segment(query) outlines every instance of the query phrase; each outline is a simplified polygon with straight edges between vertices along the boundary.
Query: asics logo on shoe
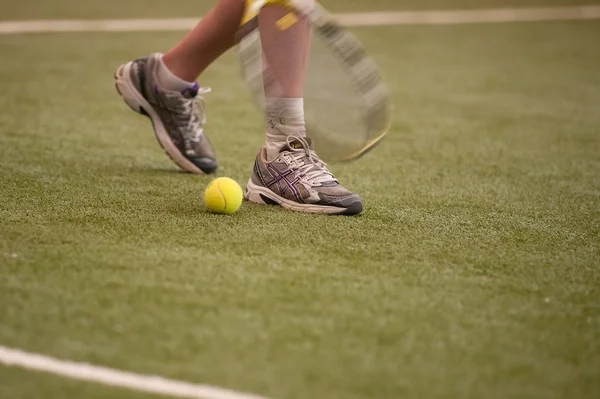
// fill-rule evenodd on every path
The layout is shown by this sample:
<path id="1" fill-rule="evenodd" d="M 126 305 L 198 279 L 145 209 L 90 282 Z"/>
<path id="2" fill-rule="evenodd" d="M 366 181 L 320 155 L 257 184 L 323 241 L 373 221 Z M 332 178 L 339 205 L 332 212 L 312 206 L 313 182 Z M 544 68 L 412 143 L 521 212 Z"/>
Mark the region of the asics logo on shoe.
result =
<path id="1" fill-rule="evenodd" d="M 299 191 L 296 186 L 300 181 L 301 177 L 293 170 L 287 170 L 282 173 L 278 169 L 271 165 L 267 165 L 267 169 L 273 178 L 273 180 L 266 185 L 270 188 L 276 186 L 282 196 L 290 190 L 297 202 L 303 202 L 302 197 Z M 289 179 L 290 175 L 294 175 L 295 173 L 295 177 L 292 177 L 292 180 Z"/>

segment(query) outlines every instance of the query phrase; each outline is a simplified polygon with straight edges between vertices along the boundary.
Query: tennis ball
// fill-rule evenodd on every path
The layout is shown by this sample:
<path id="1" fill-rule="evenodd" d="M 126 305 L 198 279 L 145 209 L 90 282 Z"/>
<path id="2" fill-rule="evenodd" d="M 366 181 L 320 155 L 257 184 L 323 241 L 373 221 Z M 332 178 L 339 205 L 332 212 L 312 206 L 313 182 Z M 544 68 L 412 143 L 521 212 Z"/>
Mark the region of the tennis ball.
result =
<path id="1" fill-rule="evenodd" d="M 243 194 L 242 189 L 237 182 L 230 178 L 224 177 L 213 180 L 206 189 L 204 199 L 207 207 L 212 213 L 230 214 L 234 213 L 240 208 L 243 198 Z"/>

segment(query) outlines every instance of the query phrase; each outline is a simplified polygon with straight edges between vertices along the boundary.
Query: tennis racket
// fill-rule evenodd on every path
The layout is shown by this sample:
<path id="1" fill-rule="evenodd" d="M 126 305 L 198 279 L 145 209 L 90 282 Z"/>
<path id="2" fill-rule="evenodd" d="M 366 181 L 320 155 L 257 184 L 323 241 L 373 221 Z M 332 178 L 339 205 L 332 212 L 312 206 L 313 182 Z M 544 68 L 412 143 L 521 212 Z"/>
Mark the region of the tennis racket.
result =
<path id="1" fill-rule="evenodd" d="M 264 5 L 278 5 L 290 9 L 290 15 L 278 22 L 293 24 L 299 16 L 307 17 L 312 30 L 312 38 L 304 88 L 305 117 L 307 134 L 312 140 L 319 156 L 327 162 L 336 161 L 351 161 L 359 158 L 377 146 L 385 136 L 391 123 L 391 108 L 388 88 L 375 61 L 369 56 L 357 38 L 337 23 L 335 19 L 318 3 L 302 0 L 247 0 L 245 15 L 238 36 L 238 53 L 241 60 L 243 77 L 259 107 L 265 111 L 265 92 L 272 96 L 280 90 L 278 81 L 267 66 L 263 54 L 257 16 Z"/>

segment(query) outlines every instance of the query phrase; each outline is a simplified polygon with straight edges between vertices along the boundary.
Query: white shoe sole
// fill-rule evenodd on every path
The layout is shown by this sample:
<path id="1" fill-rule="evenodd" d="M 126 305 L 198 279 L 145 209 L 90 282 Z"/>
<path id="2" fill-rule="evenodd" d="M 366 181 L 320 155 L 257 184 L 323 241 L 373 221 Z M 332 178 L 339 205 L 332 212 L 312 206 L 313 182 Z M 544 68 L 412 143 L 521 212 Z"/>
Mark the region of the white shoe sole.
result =
<path id="1" fill-rule="evenodd" d="M 118 92 L 130 108 L 137 113 L 148 116 L 153 124 L 155 135 L 160 145 L 166 153 L 179 167 L 188 172 L 196 174 L 205 174 L 204 172 L 185 157 L 173 143 L 167 132 L 165 127 L 158 114 L 137 89 L 130 79 L 130 68 L 134 62 L 130 62 L 120 66 L 115 73 L 115 86 Z"/>
<path id="2" fill-rule="evenodd" d="M 352 215 L 359 214 L 362 210 L 362 203 L 356 203 L 347 208 L 342 208 L 338 207 L 312 204 L 301 204 L 279 196 L 268 188 L 254 184 L 250 178 L 246 187 L 245 197 L 248 201 L 259 204 L 276 204 L 290 210 L 307 213 L 335 215 L 337 214 Z"/>

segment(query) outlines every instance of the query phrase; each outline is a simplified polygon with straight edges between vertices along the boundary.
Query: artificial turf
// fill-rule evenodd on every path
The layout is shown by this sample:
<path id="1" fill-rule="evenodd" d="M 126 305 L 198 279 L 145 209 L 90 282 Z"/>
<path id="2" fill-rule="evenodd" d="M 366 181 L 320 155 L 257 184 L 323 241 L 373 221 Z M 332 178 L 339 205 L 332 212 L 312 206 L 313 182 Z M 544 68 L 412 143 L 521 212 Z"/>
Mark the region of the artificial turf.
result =
<path id="1" fill-rule="evenodd" d="M 0 344 L 58 357 L 251 392 L 275 398 L 596 398 L 600 393 L 600 136 L 600 24 L 592 21 L 439 27 L 380 27 L 355 30 L 383 69 L 391 87 L 396 108 L 393 128 L 383 145 L 357 163 L 330 166 L 343 183 L 359 193 L 365 202 L 365 214 L 353 218 L 306 215 L 246 203 L 234 216 L 210 215 L 202 204 L 202 191 L 212 178 L 179 173 L 157 146 L 147 121 L 131 113 L 115 93 L 111 76 L 116 65 L 139 55 L 169 48 L 182 34 L 157 33 L 0 36 L 0 77 Z M 200 83 L 211 86 L 207 131 L 220 154 L 220 176 L 229 176 L 244 184 L 263 138 L 262 124 L 240 80 L 235 56 L 229 53 L 208 71 Z M 0 366 L 0 398 L 151 397 Z"/>

